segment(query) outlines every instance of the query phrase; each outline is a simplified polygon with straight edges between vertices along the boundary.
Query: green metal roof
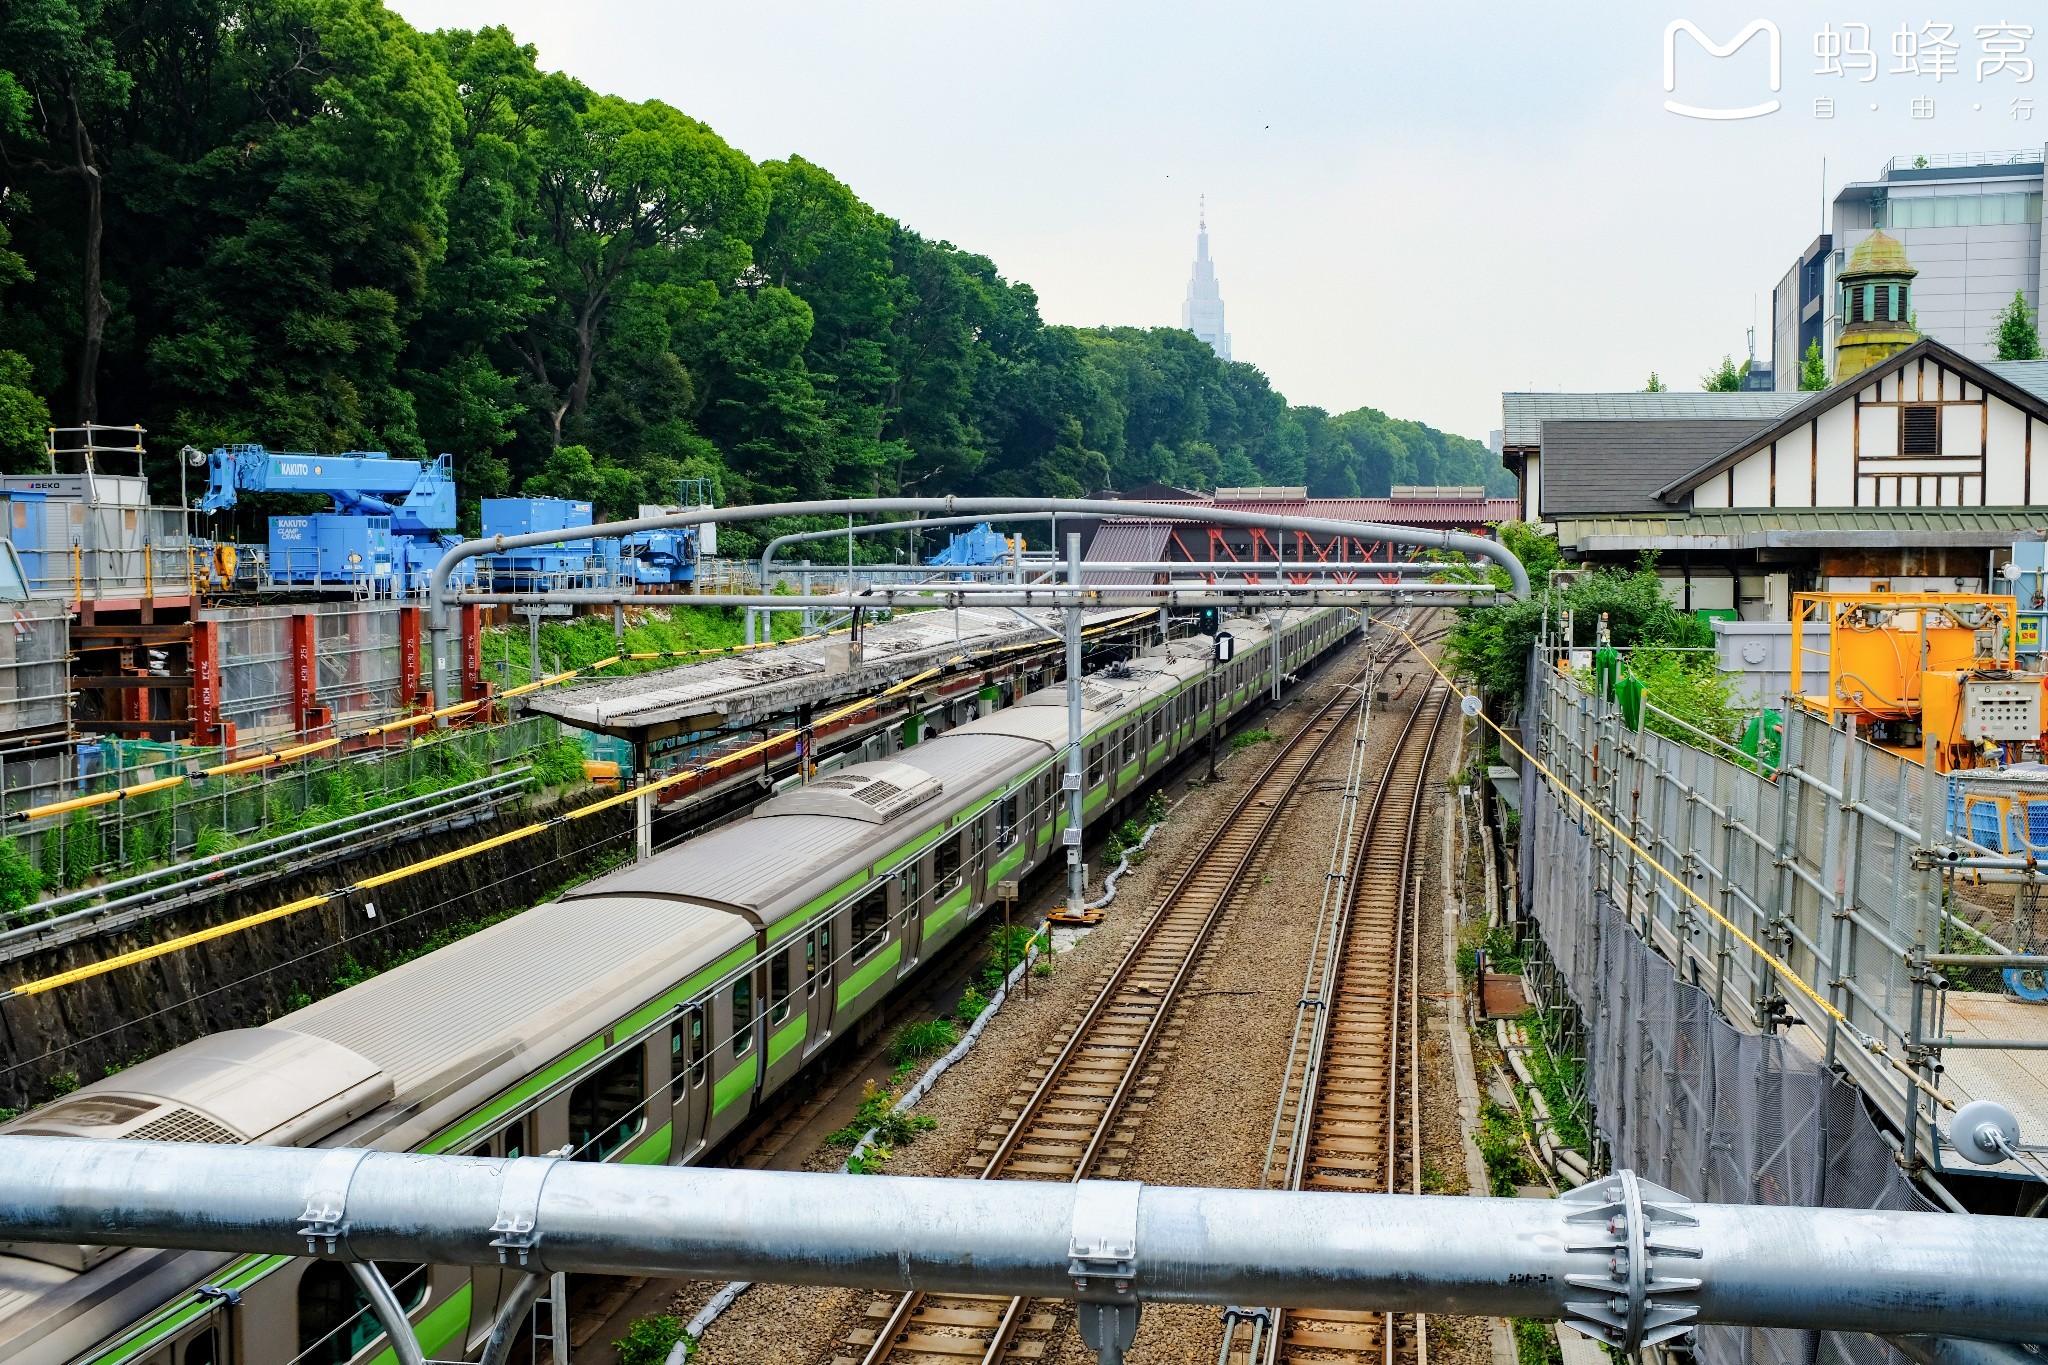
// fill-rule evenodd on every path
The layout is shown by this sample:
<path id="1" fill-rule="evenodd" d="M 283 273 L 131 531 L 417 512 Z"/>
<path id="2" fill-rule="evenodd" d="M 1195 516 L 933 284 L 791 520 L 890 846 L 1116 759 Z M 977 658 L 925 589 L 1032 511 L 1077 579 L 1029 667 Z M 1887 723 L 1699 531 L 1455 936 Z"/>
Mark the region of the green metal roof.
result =
<path id="1" fill-rule="evenodd" d="M 1690 515 L 1565 518 L 1557 521 L 1559 545 L 1584 553 L 1644 549 L 1747 550 L 1771 548 L 1877 548 L 1939 546 L 1990 548 L 2010 544 L 2018 532 L 2048 530 L 2048 509 L 2029 507 L 1834 509 L 1790 508 L 1695 512 Z"/>

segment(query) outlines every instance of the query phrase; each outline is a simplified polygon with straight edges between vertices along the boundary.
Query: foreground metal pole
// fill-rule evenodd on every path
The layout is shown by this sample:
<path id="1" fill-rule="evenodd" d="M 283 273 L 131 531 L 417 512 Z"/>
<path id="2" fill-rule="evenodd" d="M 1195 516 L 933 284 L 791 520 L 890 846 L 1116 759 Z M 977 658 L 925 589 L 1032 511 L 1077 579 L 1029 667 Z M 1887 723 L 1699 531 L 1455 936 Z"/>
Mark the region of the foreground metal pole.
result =
<path id="1" fill-rule="evenodd" d="M 1086 895 L 1082 842 L 1084 818 L 1084 780 L 1082 664 L 1082 611 L 1077 601 L 1063 610 L 1068 721 L 1068 752 L 1065 777 L 1068 819 L 1063 836 L 1068 862 L 1068 912 L 1078 917 L 1084 911 Z M 1071 532 L 1066 536 L 1067 579 L 1077 589 L 1081 582 L 1080 534 Z"/>
<path id="2" fill-rule="evenodd" d="M 544 1275 L 578 1272 L 1084 1299 L 1076 1279 L 1123 1279 L 1133 1300 L 1564 1319 L 1626 1350 L 1708 1323 L 2028 1342 L 2048 1338 L 2048 1221 L 1939 1214 L 1690 1203 L 1619 1173 L 1555 1201 L 1135 1186 L 1124 1182 L 975 1181 L 599 1164 L 542 1157 L 499 1160 L 374 1151 L 248 1147 L 0 1136 L 0 1239 L 510 1268 Z M 1100 1237 L 1101 1208 L 1134 1208 L 1115 1240 Z"/>

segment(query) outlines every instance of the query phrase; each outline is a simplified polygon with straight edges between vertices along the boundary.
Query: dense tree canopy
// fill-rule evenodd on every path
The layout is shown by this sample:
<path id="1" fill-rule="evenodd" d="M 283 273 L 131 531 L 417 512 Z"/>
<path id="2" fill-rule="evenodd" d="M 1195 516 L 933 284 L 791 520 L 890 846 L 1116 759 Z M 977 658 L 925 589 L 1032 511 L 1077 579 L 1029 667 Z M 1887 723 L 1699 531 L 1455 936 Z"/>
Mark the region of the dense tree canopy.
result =
<path id="1" fill-rule="evenodd" d="M 420 34 L 374 0 L 17 0 L 0 10 L 0 463 L 24 468 L 47 420 L 141 421 L 161 449 L 251 439 L 282 448 L 453 452 L 465 501 L 516 490 L 592 495 L 607 513 L 674 498 L 678 479 L 709 478 L 726 501 L 921 491 L 1077 494 L 1156 481 L 1189 486 L 1304 483 L 1317 495 L 1382 495 L 1399 483 L 1505 485 L 1506 475 L 1478 443 L 1364 408 L 1339 415 L 1290 406 L 1253 365 L 1225 363 L 1182 330 L 1047 326 L 1030 286 L 1005 279 L 989 259 L 920 235 L 871 208 L 825 169 L 797 157 L 758 165 L 688 115 L 657 101 L 633 103 L 548 71 L 504 28 Z"/>

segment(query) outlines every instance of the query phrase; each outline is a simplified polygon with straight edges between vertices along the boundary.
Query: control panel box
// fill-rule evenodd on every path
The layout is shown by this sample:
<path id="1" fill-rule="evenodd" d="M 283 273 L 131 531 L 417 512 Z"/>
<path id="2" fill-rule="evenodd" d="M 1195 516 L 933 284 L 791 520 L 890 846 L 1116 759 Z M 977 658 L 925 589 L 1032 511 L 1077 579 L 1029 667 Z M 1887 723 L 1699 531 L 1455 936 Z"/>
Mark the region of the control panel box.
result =
<path id="1" fill-rule="evenodd" d="M 1961 726 L 1962 738 L 1969 741 L 2030 742 L 2042 737 L 2042 681 L 2038 678 L 2000 680 L 1971 678 L 1964 681 Z"/>

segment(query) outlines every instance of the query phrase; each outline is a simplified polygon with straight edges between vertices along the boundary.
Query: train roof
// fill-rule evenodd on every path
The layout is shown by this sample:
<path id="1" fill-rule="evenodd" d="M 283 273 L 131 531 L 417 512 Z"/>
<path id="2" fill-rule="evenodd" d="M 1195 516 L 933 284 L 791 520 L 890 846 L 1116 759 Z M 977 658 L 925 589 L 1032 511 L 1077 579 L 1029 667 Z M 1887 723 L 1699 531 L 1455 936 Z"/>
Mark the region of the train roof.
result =
<path id="1" fill-rule="evenodd" d="M 611 1017 L 679 980 L 689 964 L 708 963 L 752 939 L 751 926 L 734 914 L 706 906 L 653 897 L 587 896 L 540 905 L 279 1020 L 293 1030 L 329 1039 L 375 1061 L 390 1078 L 401 1101 L 428 1105 L 481 1073 L 541 1044 L 552 1050 L 563 1030 L 589 1029 L 591 1016 Z"/>

